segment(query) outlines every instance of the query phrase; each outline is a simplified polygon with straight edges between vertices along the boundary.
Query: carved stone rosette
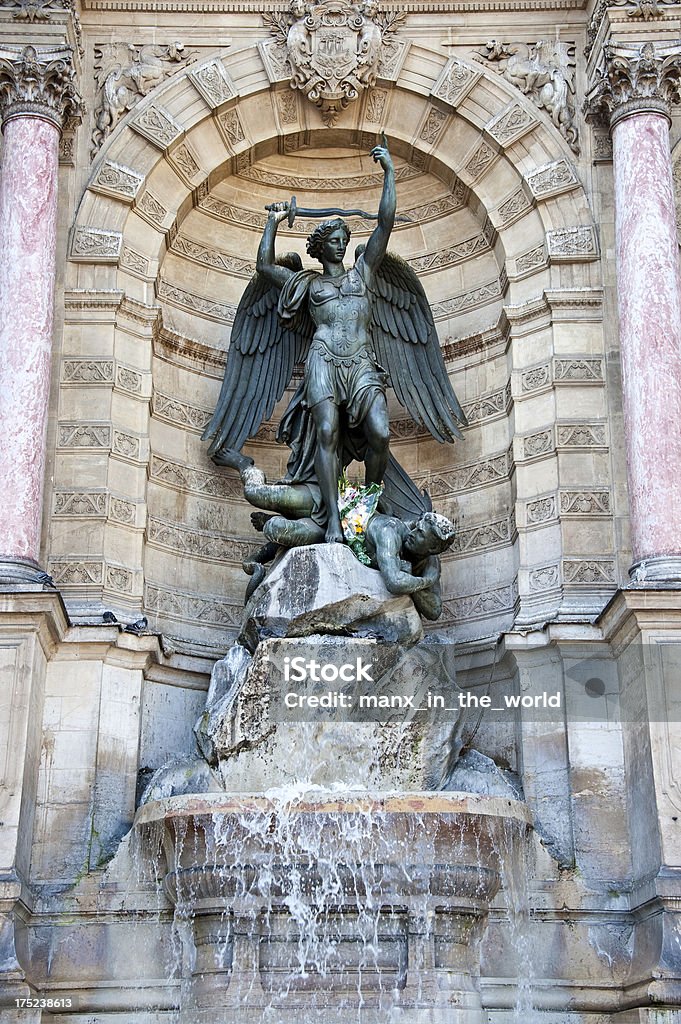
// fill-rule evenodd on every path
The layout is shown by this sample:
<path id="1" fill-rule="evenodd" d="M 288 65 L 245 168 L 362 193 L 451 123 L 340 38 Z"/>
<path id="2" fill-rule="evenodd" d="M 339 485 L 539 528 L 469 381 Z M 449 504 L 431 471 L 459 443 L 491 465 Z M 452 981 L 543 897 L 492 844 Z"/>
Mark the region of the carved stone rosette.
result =
<path id="1" fill-rule="evenodd" d="M 71 47 L 62 48 L 5 46 L 0 49 L 0 119 L 3 126 L 10 118 L 18 116 L 34 116 L 49 121 L 61 130 L 65 119 L 76 117 L 80 114 L 82 104 L 76 86 Z"/>
<path id="2" fill-rule="evenodd" d="M 681 47 L 646 43 L 642 45 L 619 45 L 609 44 L 604 47 L 603 64 L 597 71 L 598 80 L 585 100 L 585 112 L 591 121 L 606 121 L 611 128 L 619 121 L 635 113 L 644 112 L 661 113 L 670 118 L 670 107 L 681 100 Z"/>

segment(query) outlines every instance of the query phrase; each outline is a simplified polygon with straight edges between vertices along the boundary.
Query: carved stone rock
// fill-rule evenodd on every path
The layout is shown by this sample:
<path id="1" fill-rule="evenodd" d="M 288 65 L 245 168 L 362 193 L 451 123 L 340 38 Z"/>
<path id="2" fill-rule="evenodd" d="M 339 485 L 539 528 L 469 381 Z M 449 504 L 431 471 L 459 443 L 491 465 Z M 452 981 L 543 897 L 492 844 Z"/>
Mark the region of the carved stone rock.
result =
<path id="1" fill-rule="evenodd" d="M 286 552 L 253 595 L 245 610 L 242 642 L 252 650 L 262 635 L 300 637 L 321 633 L 349 636 L 376 636 L 386 640 L 407 642 L 418 639 L 422 634 L 421 621 L 411 598 L 407 596 L 396 597 L 387 590 L 379 572 L 363 566 L 347 546 L 322 544 L 292 549 Z"/>

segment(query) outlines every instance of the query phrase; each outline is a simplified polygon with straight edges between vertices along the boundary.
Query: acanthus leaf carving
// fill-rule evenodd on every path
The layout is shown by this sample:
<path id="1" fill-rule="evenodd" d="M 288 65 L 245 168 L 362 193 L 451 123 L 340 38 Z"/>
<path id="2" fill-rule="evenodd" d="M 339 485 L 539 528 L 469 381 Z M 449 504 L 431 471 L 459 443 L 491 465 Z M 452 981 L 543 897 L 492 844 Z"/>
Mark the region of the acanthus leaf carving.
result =
<path id="1" fill-rule="evenodd" d="M 0 50 L 0 118 L 3 124 L 9 117 L 22 114 L 36 116 L 50 121 L 60 130 L 66 119 L 81 117 L 82 102 L 76 88 L 75 71 L 72 60 L 72 51 L 70 47 L 46 47 L 1 45 Z"/>
<path id="2" fill-rule="evenodd" d="M 480 77 L 480 72 L 454 57 L 449 59 L 432 90 L 431 95 L 455 108 L 469 92 Z"/>
<path id="3" fill-rule="evenodd" d="M 604 45 L 601 66 L 596 69 L 596 81 L 586 97 L 584 108 L 588 118 L 596 123 L 605 122 L 611 126 L 633 110 L 646 110 L 660 112 L 670 116 L 671 105 L 681 102 L 681 50 L 677 44 L 667 45 L 649 41 L 641 45 L 611 44 Z"/>

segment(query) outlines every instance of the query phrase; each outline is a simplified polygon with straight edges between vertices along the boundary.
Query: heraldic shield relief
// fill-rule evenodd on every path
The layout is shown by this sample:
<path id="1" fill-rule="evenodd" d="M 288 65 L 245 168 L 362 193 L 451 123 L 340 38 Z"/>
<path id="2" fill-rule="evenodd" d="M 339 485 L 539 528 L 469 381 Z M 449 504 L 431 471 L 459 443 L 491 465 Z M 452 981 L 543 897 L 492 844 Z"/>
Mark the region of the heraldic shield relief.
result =
<path id="1" fill-rule="evenodd" d="M 332 126 L 341 111 L 357 98 L 362 90 L 375 84 L 384 45 L 394 32 L 401 17 L 380 13 L 378 0 L 368 0 L 354 5 L 344 0 L 325 0 L 314 4 L 293 0 L 287 17 L 273 23 L 273 31 L 285 43 L 292 74 L 291 86 L 304 92 L 321 109 L 324 122 Z"/>

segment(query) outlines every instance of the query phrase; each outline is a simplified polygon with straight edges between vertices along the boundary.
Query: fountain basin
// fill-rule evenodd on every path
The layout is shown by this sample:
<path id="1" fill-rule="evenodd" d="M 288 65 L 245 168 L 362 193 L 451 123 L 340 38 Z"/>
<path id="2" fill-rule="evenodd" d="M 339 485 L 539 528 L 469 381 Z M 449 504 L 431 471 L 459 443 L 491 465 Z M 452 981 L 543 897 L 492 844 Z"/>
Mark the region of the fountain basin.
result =
<path id="1" fill-rule="evenodd" d="M 190 924 L 193 948 L 184 965 L 186 997 L 182 1009 L 186 1022 L 253 1020 L 291 1022 L 317 1021 L 322 1008 L 324 1022 L 386 1020 L 388 1011 L 404 1022 L 461 1022 L 481 1024 L 485 1021 L 478 990 L 479 949 L 490 905 L 500 886 L 502 863 L 523 839 L 531 821 L 527 806 L 515 800 L 458 793 L 280 792 L 267 794 L 178 796 L 146 804 L 137 812 L 135 828 L 147 861 L 153 863 L 180 920 Z"/>

